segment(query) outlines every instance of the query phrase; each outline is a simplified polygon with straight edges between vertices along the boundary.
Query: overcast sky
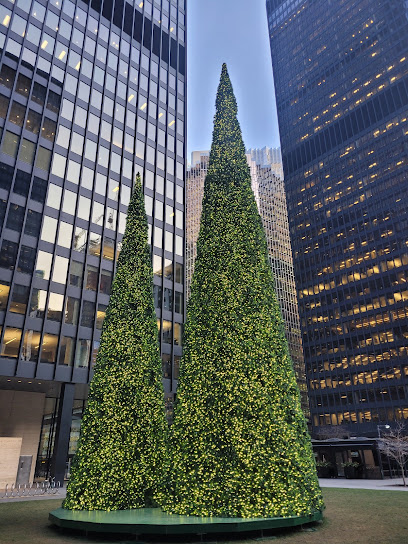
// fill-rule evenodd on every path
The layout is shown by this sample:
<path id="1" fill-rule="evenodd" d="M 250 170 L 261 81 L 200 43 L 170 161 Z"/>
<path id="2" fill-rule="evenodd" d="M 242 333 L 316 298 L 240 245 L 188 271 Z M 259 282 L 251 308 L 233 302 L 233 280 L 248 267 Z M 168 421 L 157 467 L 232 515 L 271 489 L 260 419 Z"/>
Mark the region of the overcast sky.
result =
<path id="1" fill-rule="evenodd" d="M 265 0 L 188 0 L 188 160 L 192 151 L 209 149 L 211 144 L 216 89 L 219 81 L 222 63 L 226 62 L 238 102 L 239 118 L 246 147 L 279 146 L 279 140 L 268 34 Z"/>

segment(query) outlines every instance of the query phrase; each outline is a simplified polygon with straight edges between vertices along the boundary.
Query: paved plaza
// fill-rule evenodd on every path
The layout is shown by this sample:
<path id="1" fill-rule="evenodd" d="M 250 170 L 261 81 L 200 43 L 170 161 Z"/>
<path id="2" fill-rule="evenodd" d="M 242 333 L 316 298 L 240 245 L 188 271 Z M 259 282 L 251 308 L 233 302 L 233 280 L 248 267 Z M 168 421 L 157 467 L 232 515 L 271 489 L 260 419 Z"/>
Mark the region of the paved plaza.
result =
<path id="1" fill-rule="evenodd" d="M 364 489 L 373 490 L 404 491 L 408 491 L 408 486 L 404 488 L 402 478 L 398 478 L 379 480 L 351 479 L 339 478 L 322 478 L 319 481 L 322 488 Z M 0 504 L 7 502 L 15 502 L 44 500 L 55 499 L 64 499 L 66 495 L 66 487 L 60 489 L 55 493 L 45 493 L 41 495 L 6 496 L 4 490 L 0 490 Z"/>

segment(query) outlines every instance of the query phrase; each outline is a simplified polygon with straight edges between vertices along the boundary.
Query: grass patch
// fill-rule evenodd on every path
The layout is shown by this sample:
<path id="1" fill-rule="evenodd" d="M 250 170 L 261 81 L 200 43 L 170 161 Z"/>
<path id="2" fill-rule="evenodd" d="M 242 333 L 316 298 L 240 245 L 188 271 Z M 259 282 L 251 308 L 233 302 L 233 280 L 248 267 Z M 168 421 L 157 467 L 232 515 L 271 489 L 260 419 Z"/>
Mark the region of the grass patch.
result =
<path id="1" fill-rule="evenodd" d="M 408 540 L 408 492 L 352 489 L 335 489 L 325 488 L 323 492 L 326 505 L 325 518 L 323 522 L 302 529 L 288 530 L 259 537 L 259 533 L 248 538 L 238 537 L 232 541 L 230 536 L 222 538 L 210 535 L 203 539 L 213 543 L 218 542 L 240 544 L 258 541 L 264 544 L 275 544 L 279 541 L 289 544 L 406 544 Z M 50 525 L 48 518 L 48 512 L 61 506 L 61 499 L 4 503 L 0 503 L 0 544 L 86 544 L 100 544 L 108 542 L 119 544 L 135 543 L 134 537 L 94 535 L 87 538 L 82 534 L 74 532 L 65 533 Z M 179 543 L 187 541 L 177 537 L 166 539 L 166 542 Z M 151 542 L 152 538 L 148 537 L 141 540 Z M 160 537 L 155 542 L 164 542 L 164 538 Z"/>

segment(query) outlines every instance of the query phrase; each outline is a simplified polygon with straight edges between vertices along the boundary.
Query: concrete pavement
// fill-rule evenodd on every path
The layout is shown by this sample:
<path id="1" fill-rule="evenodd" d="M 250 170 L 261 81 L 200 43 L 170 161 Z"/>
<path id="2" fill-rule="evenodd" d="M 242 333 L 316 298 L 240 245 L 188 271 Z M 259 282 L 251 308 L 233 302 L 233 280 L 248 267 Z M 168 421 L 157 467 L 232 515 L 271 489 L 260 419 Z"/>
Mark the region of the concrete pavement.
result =
<path id="1" fill-rule="evenodd" d="M 381 490 L 404 491 L 408 491 L 408 486 L 404 488 L 402 478 L 398 478 L 379 480 L 357 479 L 335 478 L 321 478 L 319 480 L 321 488 L 335 488 L 358 489 Z"/>

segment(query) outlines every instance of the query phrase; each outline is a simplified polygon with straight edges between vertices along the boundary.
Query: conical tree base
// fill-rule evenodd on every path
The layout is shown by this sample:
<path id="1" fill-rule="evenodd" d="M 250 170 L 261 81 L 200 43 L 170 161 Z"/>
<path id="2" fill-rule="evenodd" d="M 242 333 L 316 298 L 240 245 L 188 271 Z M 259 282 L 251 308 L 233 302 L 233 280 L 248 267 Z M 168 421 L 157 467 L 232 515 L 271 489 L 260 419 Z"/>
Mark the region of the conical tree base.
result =
<path id="1" fill-rule="evenodd" d="M 167 423 L 165 418 L 161 363 L 157 337 L 157 327 L 153 296 L 153 277 L 149 247 L 147 241 L 148 230 L 142 190 L 138 179 L 128 210 L 126 229 L 102 332 L 101 343 L 97 358 L 94 378 L 91 383 L 88 401 L 81 427 L 79 447 L 73 463 L 64 508 L 75 510 L 120 510 L 153 506 L 156 495 L 163 490 L 166 462 Z"/>
<path id="2" fill-rule="evenodd" d="M 168 495 L 163 499 L 165 509 L 174 513 L 226 517 L 274 517 L 312 514 L 323 506 L 310 439 L 301 407 L 299 393 L 288 348 L 267 254 L 267 243 L 251 186 L 251 180 L 237 115 L 237 107 L 227 70 L 224 64 L 217 96 L 215 122 L 208 174 L 205 183 L 202 218 L 186 326 L 184 355 L 182 360 L 173 428 L 172 451 L 173 471 Z"/>

